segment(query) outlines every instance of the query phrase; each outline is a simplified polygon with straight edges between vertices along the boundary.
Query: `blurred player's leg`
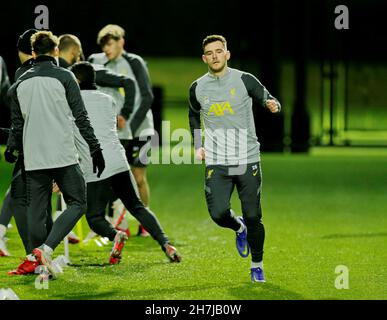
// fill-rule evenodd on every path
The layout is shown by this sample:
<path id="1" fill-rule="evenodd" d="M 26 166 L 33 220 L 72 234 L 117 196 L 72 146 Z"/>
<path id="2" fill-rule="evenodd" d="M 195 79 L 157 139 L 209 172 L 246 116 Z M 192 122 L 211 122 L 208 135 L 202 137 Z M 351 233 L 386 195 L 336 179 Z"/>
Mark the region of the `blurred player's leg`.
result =
<path id="1" fill-rule="evenodd" d="M 117 198 L 113 203 L 112 207 L 113 211 L 113 218 L 108 219 L 110 220 L 112 224 L 115 229 L 123 232 L 127 234 L 128 238 L 130 235 L 129 226 L 127 216 L 128 211 L 125 207 L 121 200 L 122 199 Z"/>
<path id="2" fill-rule="evenodd" d="M 71 231 L 67 236 L 68 240 L 70 244 L 76 244 L 80 242 L 80 240 L 78 236 L 76 235 L 74 231 Z M 59 212 L 63 211 L 62 206 L 62 195 L 59 191 L 57 194 L 56 201 L 56 211 Z M 51 218 L 51 227 L 52 229 L 53 222 Z M 49 204 L 51 207 L 51 201 L 48 202 L 50 202 Z M 52 217 L 52 215 L 50 215 L 47 217 Z M 49 225 L 49 222 L 48 223 Z"/>
<path id="3" fill-rule="evenodd" d="M 70 166 L 51 170 L 53 171 L 54 178 L 60 189 L 67 205 L 67 207 L 54 223 L 53 227 L 45 242 L 45 244 L 54 250 L 63 239 L 73 228 L 77 222 L 86 211 L 86 187 L 82 172 L 78 165 L 72 165 Z"/>
<path id="4" fill-rule="evenodd" d="M 51 231 L 53 226 L 54 220 L 53 222 L 52 211 L 52 207 L 51 196 L 50 196 L 47 202 L 46 213 L 46 227 L 47 233 L 48 235 Z"/>
<path id="5" fill-rule="evenodd" d="M 13 213 L 18 231 L 23 243 L 27 256 L 19 266 L 14 270 L 7 273 L 11 275 L 22 275 L 34 273 L 35 269 L 39 264 L 31 253 L 34 247 L 32 245 L 29 238 L 27 210 L 27 186 L 22 177 L 19 170 L 19 172 L 15 174 L 11 186 L 11 197 L 10 208 Z M 47 203 L 45 221 L 45 226 L 46 234 L 49 234 L 52 228 L 53 223 L 52 219 L 51 200 L 50 195 L 47 199 Z"/>
<path id="6" fill-rule="evenodd" d="M 138 188 L 139 194 L 141 200 L 145 206 L 149 206 L 149 204 L 150 192 L 146 174 L 146 168 L 144 167 L 137 167 L 131 166 L 133 175 L 135 179 Z"/>
<path id="7" fill-rule="evenodd" d="M 128 238 L 126 234 L 123 232 L 115 230 L 111 223 L 105 218 L 105 208 L 111 197 L 108 191 L 111 187 L 111 177 L 100 181 L 87 183 L 87 205 L 86 218 L 91 229 L 96 233 L 103 237 L 107 237 L 110 241 L 114 241 L 109 260 L 110 264 L 115 264 L 119 263 L 121 259 L 121 255 L 125 242 Z"/>
<path id="8" fill-rule="evenodd" d="M 7 228 L 12 217 L 13 210 L 18 209 L 17 206 L 13 208 L 12 205 L 13 200 L 12 197 L 12 185 L 15 181 L 15 177 L 20 177 L 21 172 L 20 171 L 22 158 L 19 158 L 15 164 L 13 172 L 12 177 L 11 187 L 7 191 L 4 199 L 3 204 L 0 215 L 0 256 L 9 256 L 10 254 L 6 246 L 6 240 L 5 236 L 6 234 Z M 23 237 L 26 233 L 21 232 L 21 236 L 23 241 L 24 246 L 26 247 L 24 241 L 25 237 Z M 25 197 L 25 188 L 21 191 L 21 195 Z M 20 181 L 24 184 L 21 179 L 17 181 L 19 186 Z M 20 235 L 20 230 L 19 233 Z"/>
<path id="9" fill-rule="evenodd" d="M 35 269 L 39 264 L 38 263 L 31 253 L 34 248 L 30 242 L 28 226 L 27 207 L 27 187 L 26 183 L 23 179 L 20 169 L 20 158 L 15 166 L 13 173 L 13 179 L 11 184 L 9 210 L 14 214 L 15 221 L 18 231 L 23 243 L 27 256 L 17 269 L 7 272 L 11 275 L 21 275 L 34 273 Z M 51 197 L 47 197 L 47 203 L 45 215 L 45 225 L 46 235 L 50 232 L 53 224 L 52 220 Z"/>
<path id="10" fill-rule="evenodd" d="M 114 202 L 118 199 L 113 190 L 110 189 L 105 191 L 110 194 L 109 199 L 109 203 L 107 209 L 107 216 L 109 216 L 111 218 L 115 217 L 114 216 L 114 211 L 113 206 Z"/>
<path id="11" fill-rule="evenodd" d="M 11 186 L 11 199 L 10 208 L 14 214 L 16 224 L 18 231 L 23 243 L 27 255 L 31 252 L 33 248 L 30 243 L 29 238 L 28 232 L 27 211 L 26 185 L 22 178 L 20 174 L 13 178 Z"/>
<path id="12" fill-rule="evenodd" d="M 173 262 L 180 262 L 181 258 L 180 254 L 177 251 L 169 242 L 168 238 L 165 234 L 156 216 L 147 208 L 143 204 L 139 198 L 134 178 L 130 171 L 127 171 L 117 174 L 112 177 L 112 187 L 113 189 L 129 211 L 146 229 L 150 234 L 159 244 L 168 257 Z"/>
<path id="13" fill-rule="evenodd" d="M 29 239 L 33 248 L 35 248 L 43 244 L 47 237 L 46 220 L 47 222 L 47 203 L 51 197 L 52 179 L 46 170 L 27 171 L 27 218 Z"/>
<path id="14" fill-rule="evenodd" d="M 28 199 L 29 203 L 28 210 L 28 216 L 29 228 L 31 231 L 30 238 L 35 249 L 32 251 L 39 264 L 45 265 L 54 278 L 60 272 L 52 262 L 52 253 L 63 239 L 73 228 L 82 215 L 86 210 L 86 187 L 82 172 L 79 165 L 71 165 L 66 167 L 51 169 L 39 170 L 27 172 Z M 52 187 L 52 179 L 56 182 L 64 197 L 67 207 L 54 223 L 51 231 L 45 239 L 41 241 L 42 237 L 40 234 L 43 230 L 42 226 L 44 213 L 47 211 L 39 202 L 46 204 L 47 198 L 51 197 Z M 32 226 L 29 222 L 32 221 Z M 42 242 L 39 245 L 38 241 Z"/>
<path id="15" fill-rule="evenodd" d="M 139 192 L 139 194 L 140 198 L 144 205 L 144 206 L 148 207 L 149 205 L 149 201 L 150 193 L 149 186 L 147 181 L 146 172 L 146 168 L 144 167 L 136 167 L 132 166 L 132 172 L 134 176 Z M 145 237 L 149 236 L 149 234 L 143 225 L 139 225 L 138 235 L 141 236 Z"/>
<path id="16" fill-rule="evenodd" d="M 87 183 L 87 205 L 86 218 L 90 228 L 96 233 L 101 236 L 109 238 L 110 241 L 113 241 L 117 232 L 113 227 L 111 223 L 109 223 L 105 217 L 105 211 L 106 205 L 110 199 L 108 190 L 110 189 L 110 178 L 100 181 Z"/>
<path id="17" fill-rule="evenodd" d="M 11 186 L 11 193 L 10 210 L 13 212 L 18 232 L 22 240 L 25 250 L 27 254 L 31 253 L 33 247 L 30 242 L 28 232 L 27 207 L 27 188 L 26 184 L 23 180 L 21 174 L 17 174 L 13 179 Z M 49 234 L 52 228 L 53 223 L 52 216 L 51 201 L 51 197 L 48 197 L 47 201 L 45 221 L 45 225 L 46 233 Z"/>
<path id="18" fill-rule="evenodd" d="M 12 180 L 11 185 L 9 202 L 8 209 L 14 216 L 18 231 L 23 243 L 26 253 L 27 254 L 31 253 L 32 249 L 28 233 L 27 212 L 27 190 L 25 178 L 21 170 L 23 158 L 19 157 L 14 167 Z"/>
<path id="19" fill-rule="evenodd" d="M 145 207 L 149 207 L 150 199 L 150 192 L 149 185 L 147 180 L 146 171 L 148 156 L 148 152 L 150 148 L 151 140 L 149 136 L 144 142 L 141 138 L 141 141 L 138 137 L 123 144 L 126 152 L 127 159 L 131 167 L 132 172 L 136 182 L 137 187 L 139 192 L 139 196 L 141 200 Z M 140 224 L 137 235 L 144 237 L 150 236 L 148 232 L 144 226 Z"/>

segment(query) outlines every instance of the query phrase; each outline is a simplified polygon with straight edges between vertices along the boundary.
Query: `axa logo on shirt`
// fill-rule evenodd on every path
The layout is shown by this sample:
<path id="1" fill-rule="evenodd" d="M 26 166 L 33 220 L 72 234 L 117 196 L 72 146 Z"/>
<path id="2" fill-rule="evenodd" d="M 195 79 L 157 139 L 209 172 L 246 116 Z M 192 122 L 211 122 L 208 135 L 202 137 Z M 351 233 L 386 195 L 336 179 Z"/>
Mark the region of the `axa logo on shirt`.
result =
<path id="1" fill-rule="evenodd" d="M 234 114 L 234 110 L 233 110 L 229 101 L 225 101 L 227 102 L 215 103 L 214 103 L 211 105 L 207 114 L 208 116 L 212 115 L 217 116 L 223 116 L 228 113 L 229 114 L 233 115 Z"/>

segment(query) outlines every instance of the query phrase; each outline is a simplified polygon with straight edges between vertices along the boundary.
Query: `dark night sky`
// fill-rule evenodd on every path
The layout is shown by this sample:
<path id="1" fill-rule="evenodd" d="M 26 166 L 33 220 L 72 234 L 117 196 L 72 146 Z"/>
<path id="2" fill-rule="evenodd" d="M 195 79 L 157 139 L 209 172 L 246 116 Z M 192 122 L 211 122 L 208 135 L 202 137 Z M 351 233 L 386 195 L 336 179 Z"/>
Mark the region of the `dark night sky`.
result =
<path id="1" fill-rule="evenodd" d="M 212 33 L 224 34 L 228 39 L 234 55 L 258 56 L 276 32 L 281 57 L 290 58 L 294 55 L 296 37 L 304 37 L 308 42 L 308 51 L 312 58 L 318 59 L 321 52 L 321 43 L 335 43 L 334 38 L 345 38 L 348 43 L 351 56 L 358 59 L 383 59 L 387 54 L 385 46 L 387 32 L 386 28 L 387 2 L 382 0 L 360 1 L 312 0 L 308 1 L 256 1 L 252 2 L 231 0 L 217 1 L 179 1 L 167 0 L 157 1 L 143 0 L 139 1 L 113 0 L 103 2 L 71 0 L 62 2 L 56 1 L 29 1 L 22 4 L 18 1 L 3 2 L 1 7 L 0 26 L 1 43 L 0 54 L 9 61 L 15 52 L 13 48 L 19 34 L 28 28 L 33 27 L 35 18 L 34 9 L 37 4 L 46 4 L 50 11 L 50 27 L 56 34 L 73 33 L 79 36 L 87 54 L 99 50 L 95 43 L 96 32 L 107 23 L 116 23 L 122 25 L 127 31 L 127 43 L 129 48 L 144 55 L 196 56 L 200 54 L 200 42 L 205 35 Z M 334 9 L 337 4 L 348 4 L 350 16 L 350 30 L 338 31 L 334 29 L 333 22 L 335 17 Z M 306 16 L 307 25 L 297 31 L 297 25 Z M 322 40 L 324 31 L 326 35 L 326 41 Z M 303 3 L 307 4 L 307 9 L 303 9 Z"/>

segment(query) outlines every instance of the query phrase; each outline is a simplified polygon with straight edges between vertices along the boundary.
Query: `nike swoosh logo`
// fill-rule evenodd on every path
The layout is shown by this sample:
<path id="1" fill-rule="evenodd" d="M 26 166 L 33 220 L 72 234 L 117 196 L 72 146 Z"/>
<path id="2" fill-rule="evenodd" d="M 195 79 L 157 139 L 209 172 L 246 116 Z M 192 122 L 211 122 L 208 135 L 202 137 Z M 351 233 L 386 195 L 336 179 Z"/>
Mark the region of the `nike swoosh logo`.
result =
<path id="1" fill-rule="evenodd" d="M 256 176 L 258 172 L 258 171 L 257 169 L 254 173 L 253 171 L 253 176 Z"/>

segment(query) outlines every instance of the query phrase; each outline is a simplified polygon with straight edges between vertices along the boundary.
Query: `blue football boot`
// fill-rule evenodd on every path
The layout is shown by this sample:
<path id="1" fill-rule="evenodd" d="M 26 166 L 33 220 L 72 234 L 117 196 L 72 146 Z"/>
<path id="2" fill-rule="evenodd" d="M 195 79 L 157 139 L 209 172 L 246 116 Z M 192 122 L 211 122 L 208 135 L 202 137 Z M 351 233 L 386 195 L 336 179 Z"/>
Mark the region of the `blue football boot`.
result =
<path id="1" fill-rule="evenodd" d="M 251 279 L 253 283 L 258 282 L 266 282 L 265 279 L 263 269 L 259 267 L 255 268 L 251 268 Z"/>
<path id="2" fill-rule="evenodd" d="M 236 245 L 239 255 L 244 258 L 248 257 L 250 250 L 247 239 L 247 229 L 244 223 L 244 221 L 242 217 L 238 217 L 238 219 L 242 222 L 245 227 L 244 231 L 240 233 L 236 232 Z"/>

